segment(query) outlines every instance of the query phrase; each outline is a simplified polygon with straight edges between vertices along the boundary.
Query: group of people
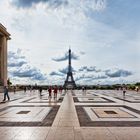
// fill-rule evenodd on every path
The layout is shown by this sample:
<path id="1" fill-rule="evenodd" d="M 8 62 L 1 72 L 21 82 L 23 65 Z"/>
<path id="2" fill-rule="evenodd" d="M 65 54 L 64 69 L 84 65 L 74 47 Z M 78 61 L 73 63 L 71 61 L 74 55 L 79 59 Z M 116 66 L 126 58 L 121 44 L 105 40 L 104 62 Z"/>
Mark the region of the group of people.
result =
<path id="1" fill-rule="evenodd" d="M 63 89 L 60 85 L 59 89 L 57 86 L 51 87 L 51 85 L 48 89 L 49 97 L 50 99 L 52 97 L 52 93 L 54 93 L 54 98 L 57 98 L 58 91 L 59 91 L 61 95 Z M 42 87 L 39 87 L 39 93 L 41 97 L 42 95 L 42 89 L 43 91 Z"/>
<path id="2" fill-rule="evenodd" d="M 50 99 L 52 96 L 52 91 L 54 94 L 54 98 L 57 98 L 58 90 L 60 93 L 61 94 L 63 90 L 63 89 L 60 85 L 59 89 L 57 86 L 53 86 L 55 87 L 53 88 L 50 86 L 48 89 Z"/>
<path id="3" fill-rule="evenodd" d="M 127 89 L 127 87 L 123 86 L 125 87 L 121 87 L 120 90 L 122 90 L 123 94 L 123 97 L 125 97 Z M 139 90 L 139 87 L 135 87 L 135 90 L 138 94 Z"/>
<path id="4" fill-rule="evenodd" d="M 51 87 L 51 85 L 48 89 L 49 94 L 49 98 L 53 97 L 52 96 L 52 93 L 54 93 L 54 98 L 57 98 L 58 90 L 60 93 L 61 94 L 63 90 L 63 89 L 60 85 L 59 89 L 57 86 Z M 4 94 L 4 97 L 3 102 L 7 101 L 6 100 L 6 98 L 7 98 L 9 102 L 10 98 L 8 92 L 8 86 L 4 86 L 4 92 L 3 90 Z M 43 91 L 42 87 L 40 87 L 38 88 L 40 95 L 41 97 L 42 95 L 42 89 Z M 27 87 L 25 87 L 23 88 L 24 92 L 25 93 L 26 93 Z M 14 93 L 16 92 L 14 87 L 14 91 L 13 89 Z"/>
<path id="5" fill-rule="evenodd" d="M 53 93 L 54 93 L 54 96 L 52 97 L 57 98 L 58 90 L 60 94 L 62 93 L 63 89 L 63 87 L 62 86 L 58 87 L 56 85 L 53 87 L 51 86 L 48 88 L 49 98 L 51 98 Z M 4 97 L 3 102 L 5 102 L 7 97 L 8 101 L 11 99 L 10 98 L 8 94 L 8 86 L 4 86 Z M 123 93 L 124 98 L 127 90 L 127 87 L 123 86 L 125 87 L 121 87 L 122 93 L 123 91 Z M 42 95 L 42 90 L 43 90 L 41 86 L 39 87 L 38 88 L 40 95 L 41 97 Z M 83 92 L 86 91 L 86 87 L 82 87 L 82 90 Z M 136 89 L 136 92 L 139 92 L 139 87 L 136 87 L 135 91 Z M 24 92 L 25 93 L 27 89 L 27 87 L 25 87 L 23 88 Z M 15 90 L 13 90 L 15 94 L 16 90 L 16 87 L 12 88 Z"/>

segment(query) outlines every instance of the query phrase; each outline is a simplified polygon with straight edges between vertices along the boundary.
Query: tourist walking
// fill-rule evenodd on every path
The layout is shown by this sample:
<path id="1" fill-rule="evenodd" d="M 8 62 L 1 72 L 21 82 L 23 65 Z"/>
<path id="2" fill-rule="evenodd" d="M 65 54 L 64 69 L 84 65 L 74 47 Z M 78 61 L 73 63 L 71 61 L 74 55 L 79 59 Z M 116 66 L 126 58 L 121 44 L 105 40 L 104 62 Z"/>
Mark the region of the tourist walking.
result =
<path id="1" fill-rule="evenodd" d="M 30 88 L 30 92 L 32 92 L 33 88 L 33 86 L 28 87 Z"/>
<path id="2" fill-rule="evenodd" d="M 137 94 L 139 91 L 139 87 L 137 85 L 136 90 Z"/>
<path id="3" fill-rule="evenodd" d="M 85 85 L 85 93 L 87 91 L 87 87 Z"/>
<path id="4" fill-rule="evenodd" d="M 4 97 L 3 101 L 5 101 L 7 96 L 9 102 L 10 98 L 8 94 L 8 87 L 4 86 Z"/>
<path id="5" fill-rule="evenodd" d="M 16 86 L 14 86 L 14 95 L 16 92 Z"/>
<path id="6" fill-rule="evenodd" d="M 25 85 L 24 89 L 24 93 L 26 93 L 26 89 L 27 89 Z"/>
<path id="7" fill-rule="evenodd" d="M 57 98 L 57 95 L 58 89 L 56 85 L 54 88 L 54 98 Z"/>
<path id="8" fill-rule="evenodd" d="M 83 85 L 82 89 L 83 93 L 85 91 L 85 87 Z"/>
<path id="9" fill-rule="evenodd" d="M 124 86 L 123 88 L 123 97 L 125 97 L 126 92 L 126 88 Z"/>
<path id="10" fill-rule="evenodd" d="M 51 93 L 52 95 L 52 87 L 50 86 L 48 90 L 49 94 L 50 99 L 52 97 Z"/>
<path id="11" fill-rule="evenodd" d="M 42 95 L 42 87 L 39 87 L 39 91 L 41 97 Z"/>

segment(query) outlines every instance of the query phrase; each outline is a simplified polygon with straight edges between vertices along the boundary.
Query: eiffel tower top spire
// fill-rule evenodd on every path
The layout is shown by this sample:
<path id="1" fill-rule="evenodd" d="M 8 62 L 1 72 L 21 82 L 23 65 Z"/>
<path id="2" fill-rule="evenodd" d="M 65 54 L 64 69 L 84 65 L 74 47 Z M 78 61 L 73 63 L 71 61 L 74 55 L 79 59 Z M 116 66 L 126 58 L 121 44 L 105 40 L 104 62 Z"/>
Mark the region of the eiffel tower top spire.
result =
<path id="1" fill-rule="evenodd" d="M 71 63 L 71 49 L 69 49 L 69 59 L 68 68 L 68 72 L 72 72 Z"/>

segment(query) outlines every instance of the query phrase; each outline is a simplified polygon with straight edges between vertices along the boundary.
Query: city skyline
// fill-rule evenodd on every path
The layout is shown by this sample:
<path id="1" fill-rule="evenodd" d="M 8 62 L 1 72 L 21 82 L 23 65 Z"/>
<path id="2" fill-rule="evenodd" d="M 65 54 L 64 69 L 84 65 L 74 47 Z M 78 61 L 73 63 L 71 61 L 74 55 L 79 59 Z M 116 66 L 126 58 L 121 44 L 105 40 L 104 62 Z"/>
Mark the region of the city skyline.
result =
<path id="1" fill-rule="evenodd" d="M 34 83 L 41 84 L 64 84 L 66 77 L 68 62 L 68 50 L 71 46 L 72 54 L 72 62 L 75 84 L 104 84 L 127 83 L 139 82 L 140 72 L 140 64 L 137 62 L 140 58 L 140 30 L 139 23 L 140 1 L 126 0 L 89 0 L 85 1 L 79 0 L 29 0 L 28 1 L 24 0 L 2 0 L 0 3 L 1 14 L 0 12 L 0 22 L 7 28 L 11 35 L 12 40 L 8 42 L 8 71 L 9 77 L 14 84 L 27 84 L 25 83 L 34 84 Z"/>

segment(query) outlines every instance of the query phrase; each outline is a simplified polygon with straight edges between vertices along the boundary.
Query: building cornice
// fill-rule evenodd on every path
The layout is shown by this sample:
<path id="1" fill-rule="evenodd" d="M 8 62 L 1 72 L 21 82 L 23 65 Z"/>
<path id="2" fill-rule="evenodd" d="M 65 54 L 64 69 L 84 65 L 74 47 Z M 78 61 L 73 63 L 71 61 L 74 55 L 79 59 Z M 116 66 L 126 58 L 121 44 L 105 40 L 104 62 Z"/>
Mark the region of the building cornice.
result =
<path id="1" fill-rule="evenodd" d="M 10 35 L 7 31 L 5 27 L 0 23 L 0 33 L 1 35 L 6 36 L 7 39 L 10 40 L 10 38 L 11 40 Z"/>

